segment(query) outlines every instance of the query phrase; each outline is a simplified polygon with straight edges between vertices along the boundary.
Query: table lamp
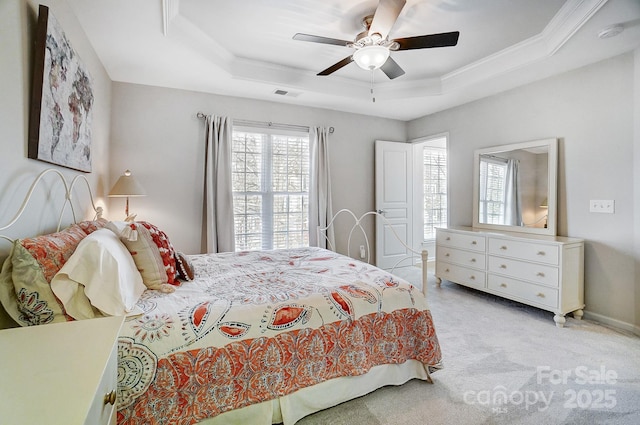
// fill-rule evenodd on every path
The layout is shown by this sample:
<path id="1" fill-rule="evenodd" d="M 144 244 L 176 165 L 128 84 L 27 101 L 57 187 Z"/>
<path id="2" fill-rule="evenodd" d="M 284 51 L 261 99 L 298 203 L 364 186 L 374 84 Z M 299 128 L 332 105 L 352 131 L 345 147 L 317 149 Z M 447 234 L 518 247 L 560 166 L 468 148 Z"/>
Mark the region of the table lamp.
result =
<path id="1" fill-rule="evenodd" d="M 547 209 L 548 209 L 548 198 L 544 198 L 543 202 L 541 203 L 540 208 Z M 547 228 L 548 226 L 547 219 L 548 221 L 548 214 L 545 214 L 544 218 L 545 220 L 544 228 Z"/>
<path id="2" fill-rule="evenodd" d="M 127 219 L 130 217 L 129 212 L 129 197 L 139 197 L 146 196 L 146 191 L 138 181 L 131 174 L 130 170 L 126 170 L 122 176 L 121 175 L 112 188 L 108 195 L 110 197 L 126 197 L 125 215 Z"/>

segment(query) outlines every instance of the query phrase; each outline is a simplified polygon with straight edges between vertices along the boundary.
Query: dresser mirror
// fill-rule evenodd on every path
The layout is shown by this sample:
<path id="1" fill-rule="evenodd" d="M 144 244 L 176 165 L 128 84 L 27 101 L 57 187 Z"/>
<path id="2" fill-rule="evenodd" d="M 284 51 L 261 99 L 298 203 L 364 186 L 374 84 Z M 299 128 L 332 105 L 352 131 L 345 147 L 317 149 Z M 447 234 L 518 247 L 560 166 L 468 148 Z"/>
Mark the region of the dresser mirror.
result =
<path id="1" fill-rule="evenodd" d="M 546 139 L 491 147 L 476 150 L 474 156 L 474 181 L 473 228 L 520 232 L 556 236 L 557 208 L 557 167 L 558 143 L 556 138 Z"/>

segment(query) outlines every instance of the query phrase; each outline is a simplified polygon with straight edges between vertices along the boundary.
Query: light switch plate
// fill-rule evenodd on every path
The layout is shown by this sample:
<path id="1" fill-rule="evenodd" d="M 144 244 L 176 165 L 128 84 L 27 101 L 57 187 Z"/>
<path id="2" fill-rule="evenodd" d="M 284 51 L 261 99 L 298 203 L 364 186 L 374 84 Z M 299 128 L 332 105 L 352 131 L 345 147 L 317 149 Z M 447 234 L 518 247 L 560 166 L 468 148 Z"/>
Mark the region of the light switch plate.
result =
<path id="1" fill-rule="evenodd" d="M 615 209 L 615 200 L 590 200 L 590 212 L 599 213 L 614 213 Z"/>

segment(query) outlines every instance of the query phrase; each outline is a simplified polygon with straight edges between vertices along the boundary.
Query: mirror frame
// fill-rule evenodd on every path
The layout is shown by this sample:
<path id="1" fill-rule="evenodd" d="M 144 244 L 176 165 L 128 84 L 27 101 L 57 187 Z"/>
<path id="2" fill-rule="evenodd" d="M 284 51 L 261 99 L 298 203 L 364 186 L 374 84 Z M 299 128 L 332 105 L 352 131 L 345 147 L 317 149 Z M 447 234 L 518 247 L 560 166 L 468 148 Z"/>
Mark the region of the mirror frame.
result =
<path id="1" fill-rule="evenodd" d="M 556 236 L 557 226 L 557 184 L 558 162 L 558 140 L 555 138 L 549 138 L 525 142 L 489 147 L 475 150 L 474 155 L 474 183 L 473 198 L 473 228 L 504 231 Z M 493 154 L 507 151 L 547 146 L 548 152 L 548 197 L 547 228 L 539 228 L 519 226 L 494 224 L 479 223 L 479 187 L 480 155 L 487 154 Z"/>

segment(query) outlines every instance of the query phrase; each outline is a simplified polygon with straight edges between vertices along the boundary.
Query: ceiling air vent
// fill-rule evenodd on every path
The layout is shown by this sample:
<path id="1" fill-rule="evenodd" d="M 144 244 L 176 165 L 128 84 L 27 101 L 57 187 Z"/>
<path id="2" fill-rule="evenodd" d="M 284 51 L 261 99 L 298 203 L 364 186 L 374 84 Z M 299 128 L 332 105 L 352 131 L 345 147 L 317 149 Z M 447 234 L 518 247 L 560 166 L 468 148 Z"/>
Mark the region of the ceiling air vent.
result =
<path id="1" fill-rule="evenodd" d="M 285 90 L 280 89 L 276 89 L 273 93 L 277 95 L 292 97 L 297 97 L 302 93 L 298 92 L 292 92 Z"/>

